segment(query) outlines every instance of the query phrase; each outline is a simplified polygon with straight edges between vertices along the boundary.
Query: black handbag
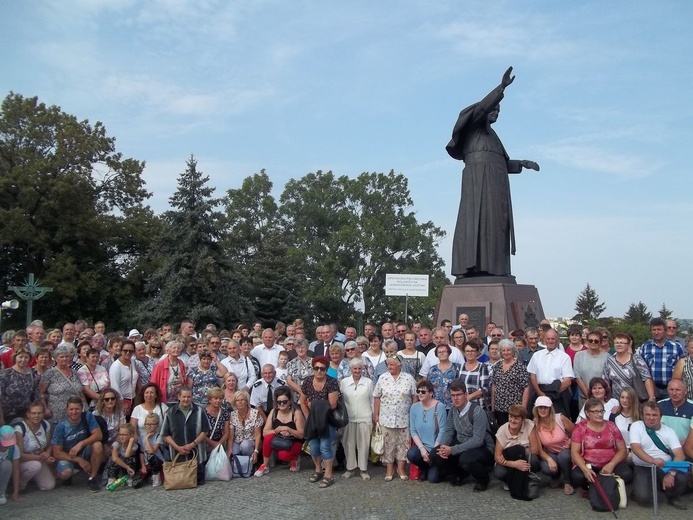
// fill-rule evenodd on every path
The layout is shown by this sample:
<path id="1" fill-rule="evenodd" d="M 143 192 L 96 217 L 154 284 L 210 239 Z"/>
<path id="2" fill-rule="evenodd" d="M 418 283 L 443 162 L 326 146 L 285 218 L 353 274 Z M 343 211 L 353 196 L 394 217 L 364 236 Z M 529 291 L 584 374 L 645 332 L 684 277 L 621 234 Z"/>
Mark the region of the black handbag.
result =
<path id="1" fill-rule="evenodd" d="M 337 407 L 330 411 L 329 418 L 329 423 L 333 426 L 337 428 L 341 428 L 346 426 L 349 422 L 349 418 L 348 414 L 347 409 L 342 396 L 340 395 L 338 399 Z"/>
<path id="2" fill-rule="evenodd" d="M 271 445 L 272 449 L 280 451 L 287 451 L 292 448 L 293 444 L 296 440 L 292 437 L 286 437 L 275 435 L 271 441 Z"/>

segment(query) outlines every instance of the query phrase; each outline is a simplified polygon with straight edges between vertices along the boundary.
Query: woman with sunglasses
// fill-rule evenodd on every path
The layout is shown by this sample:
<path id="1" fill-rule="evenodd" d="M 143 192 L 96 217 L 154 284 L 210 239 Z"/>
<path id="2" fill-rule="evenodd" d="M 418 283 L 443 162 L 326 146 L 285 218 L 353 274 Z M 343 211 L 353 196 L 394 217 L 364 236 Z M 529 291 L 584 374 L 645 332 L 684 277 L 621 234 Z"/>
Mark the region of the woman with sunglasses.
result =
<path id="1" fill-rule="evenodd" d="M 301 449 L 303 442 L 304 418 L 302 412 L 293 406 L 292 390 L 284 385 L 274 390 L 274 407 L 271 411 L 265 424 L 263 432 L 262 452 L 263 462 L 255 473 L 256 478 L 269 473 L 270 458 L 273 451 L 277 453 L 277 458 L 281 461 L 290 463 L 289 472 L 298 472 L 300 468 Z M 280 439 L 286 446 L 277 447 L 278 441 L 274 441 L 275 438 Z"/>
<path id="2" fill-rule="evenodd" d="M 585 497 L 589 484 L 595 481 L 597 473 L 609 474 L 616 473 L 628 484 L 632 481 L 633 474 L 632 470 L 626 463 L 627 451 L 623 437 L 617 426 L 613 423 L 605 420 L 605 412 L 603 404 L 600 400 L 592 398 L 587 400 L 585 404 L 585 411 L 588 419 L 576 425 L 571 438 L 571 454 L 574 465 L 572 472 L 572 482 L 574 486 L 582 486 Z"/>
<path id="3" fill-rule="evenodd" d="M 113 442 L 117 439 L 119 429 L 126 421 L 125 415 L 122 409 L 122 401 L 118 393 L 113 388 L 108 388 L 102 391 L 94 412 L 94 416 L 101 416 L 106 422 L 109 434 L 109 438 L 103 440 L 104 446 L 104 453 L 110 454 Z"/>
<path id="4" fill-rule="evenodd" d="M 340 383 L 340 389 L 348 413 L 349 421 L 344 429 L 342 441 L 346 457 L 346 471 L 341 477 L 345 479 L 352 477 L 358 466 L 362 479 L 366 480 L 370 479 L 367 469 L 373 414 L 371 399 L 373 388 L 372 380 L 364 376 L 364 361 L 360 358 L 352 358 L 350 362 L 350 376 L 343 379 Z"/>
<path id="5" fill-rule="evenodd" d="M 79 369 L 77 373 L 83 388 L 83 392 L 89 401 L 89 410 L 93 411 L 100 396 L 100 392 L 110 386 L 110 378 L 107 370 L 98 364 L 100 352 L 92 347 L 87 354 L 86 360 L 86 364 Z"/>
<path id="6" fill-rule="evenodd" d="M 338 371 L 338 381 L 340 382 L 344 379 L 351 376 L 350 363 L 352 359 L 361 358 L 361 354 L 355 340 L 347 340 L 344 345 L 344 357 L 340 363 Z"/>
<path id="7" fill-rule="evenodd" d="M 559 485 L 558 477 L 562 477 L 564 486 L 563 491 L 565 495 L 571 495 L 575 493 L 572 484 L 572 466 L 570 446 L 570 437 L 575 426 L 570 419 L 562 414 L 555 412 L 551 399 L 546 396 L 539 396 L 535 402 L 533 410 L 534 423 L 539 443 L 539 456 L 542 473 L 552 477 L 552 487 Z"/>
<path id="8" fill-rule="evenodd" d="M 334 484 L 333 469 L 336 445 L 334 446 L 337 435 L 336 428 L 328 422 L 329 412 L 337 407 L 339 394 L 339 385 L 337 381 L 326 374 L 329 364 L 328 358 L 324 356 L 319 356 L 312 359 L 313 375 L 306 378 L 301 386 L 302 394 L 300 402 L 302 410 L 308 421 L 312 424 L 320 425 L 312 435 L 306 430 L 306 437 L 309 442 L 311 457 L 315 466 L 315 471 L 308 480 L 313 483 L 319 483 L 319 488 L 327 488 Z"/>
<path id="9" fill-rule="evenodd" d="M 587 349 L 577 352 L 574 357 L 573 364 L 575 379 L 579 389 L 579 409 L 582 409 L 587 398 L 589 391 L 588 385 L 591 380 L 596 377 L 602 377 L 606 363 L 609 357 L 608 353 L 602 351 L 600 347 L 601 343 L 601 334 L 597 332 L 589 332 L 586 339 Z"/>
<path id="10" fill-rule="evenodd" d="M 161 339 L 156 337 L 152 337 L 149 341 L 147 345 L 147 353 L 150 359 L 153 359 L 155 363 L 161 358 L 163 351 L 163 345 Z"/>
<path id="11" fill-rule="evenodd" d="M 133 363 L 135 348 L 135 344 L 132 340 L 126 339 L 123 343 L 121 349 L 121 356 L 113 362 L 109 370 L 109 377 L 112 389 L 116 391 L 121 396 L 123 412 L 125 416 L 129 418 L 134 398 L 136 397 L 139 374 Z"/>
<path id="12" fill-rule="evenodd" d="M 414 445 L 407 451 L 407 459 L 419 468 L 420 472 L 419 480 L 427 480 L 431 483 L 438 483 L 440 479 L 438 466 L 430 465 L 429 454 L 434 448 L 440 444 L 440 440 L 445 430 L 447 422 L 447 411 L 445 405 L 434 398 L 434 388 L 430 381 L 424 380 L 417 383 L 417 394 L 420 401 L 413 404 L 410 411 L 410 434 Z"/>

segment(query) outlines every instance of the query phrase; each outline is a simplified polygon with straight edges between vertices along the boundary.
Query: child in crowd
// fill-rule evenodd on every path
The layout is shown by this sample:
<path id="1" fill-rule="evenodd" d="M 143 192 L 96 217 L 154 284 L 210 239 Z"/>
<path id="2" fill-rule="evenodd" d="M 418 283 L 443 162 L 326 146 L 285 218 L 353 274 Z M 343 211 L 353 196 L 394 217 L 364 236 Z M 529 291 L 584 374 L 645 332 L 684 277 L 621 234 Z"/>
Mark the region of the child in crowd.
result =
<path id="1" fill-rule="evenodd" d="M 132 479 L 135 475 L 138 464 L 138 458 L 140 463 L 144 468 L 144 457 L 140 451 L 137 442 L 135 429 L 132 424 L 127 423 L 120 426 L 118 433 L 117 439 L 113 444 L 110 458 L 107 464 L 108 485 L 112 484 L 115 480 L 126 474 L 130 477 L 129 484 L 132 485 Z"/>
<path id="2" fill-rule="evenodd" d="M 11 476 L 13 481 L 13 490 L 12 499 L 16 501 L 20 500 L 19 493 L 19 475 L 20 451 L 16 444 L 16 438 L 15 433 L 12 427 L 5 425 L 0 428 L 0 505 L 7 504 L 7 499 L 5 494 Z"/>
<path id="3" fill-rule="evenodd" d="M 285 381 L 287 373 L 287 367 L 289 359 L 289 355 L 287 351 L 281 351 L 278 356 L 277 366 L 276 371 L 276 378 Z"/>
<path id="4" fill-rule="evenodd" d="M 158 415 L 154 413 L 150 413 L 145 420 L 145 430 L 141 435 L 140 440 L 144 453 L 144 467 L 147 473 L 151 472 L 152 478 L 152 486 L 157 487 L 161 486 L 161 471 L 163 464 L 164 457 L 161 449 L 162 443 L 161 436 L 159 429 L 160 419 Z"/>

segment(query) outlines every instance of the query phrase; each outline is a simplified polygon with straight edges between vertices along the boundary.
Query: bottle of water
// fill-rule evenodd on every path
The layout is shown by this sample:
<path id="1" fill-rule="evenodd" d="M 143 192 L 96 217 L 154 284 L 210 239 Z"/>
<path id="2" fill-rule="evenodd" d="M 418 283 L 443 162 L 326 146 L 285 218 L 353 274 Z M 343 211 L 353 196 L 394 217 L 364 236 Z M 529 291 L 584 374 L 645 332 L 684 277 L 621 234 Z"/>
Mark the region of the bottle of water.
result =
<path id="1" fill-rule="evenodd" d="M 119 478 L 109 485 L 107 485 L 107 489 L 110 491 L 114 491 L 118 489 L 120 487 L 126 484 L 128 480 L 128 476 L 126 475 Z"/>

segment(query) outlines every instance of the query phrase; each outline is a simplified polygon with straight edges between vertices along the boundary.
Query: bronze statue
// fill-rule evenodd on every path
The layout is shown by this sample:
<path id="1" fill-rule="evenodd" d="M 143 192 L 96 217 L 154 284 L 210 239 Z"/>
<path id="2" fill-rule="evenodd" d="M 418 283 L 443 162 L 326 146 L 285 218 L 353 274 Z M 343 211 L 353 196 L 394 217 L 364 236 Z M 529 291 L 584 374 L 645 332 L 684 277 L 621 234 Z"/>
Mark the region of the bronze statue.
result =
<path id="1" fill-rule="evenodd" d="M 479 102 L 464 109 L 460 114 L 446 149 L 450 156 L 465 163 L 462 180 L 462 191 L 459 210 L 453 242 L 452 274 L 456 277 L 456 283 L 472 283 L 476 281 L 498 281 L 514 283 L 510 267 L 510 255 L 515 253 L 515 242 L 510 189 L 508 173 L 521 173 L 523 167 L 539 171 L 538 163 L 526 160 L 510 160 L 499 138 L 491 126 L 497 120 L 505 90 L 514 80 L 511 66 L 504 74 L 500 85 Z"/>

